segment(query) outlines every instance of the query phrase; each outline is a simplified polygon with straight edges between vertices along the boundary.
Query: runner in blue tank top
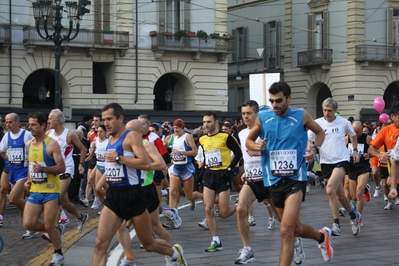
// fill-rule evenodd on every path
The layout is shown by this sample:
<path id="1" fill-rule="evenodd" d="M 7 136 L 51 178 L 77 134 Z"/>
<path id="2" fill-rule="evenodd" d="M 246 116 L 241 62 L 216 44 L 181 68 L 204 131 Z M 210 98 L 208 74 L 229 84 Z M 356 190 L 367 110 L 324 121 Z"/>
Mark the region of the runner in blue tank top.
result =
<path id="1" fill-rule="evenodd" d="M 109 186 L 104 203 L 104 207 L 100 216 L 98 226 L 92 265 L 106 265 L 108 248 L 113 237 L 124 221 L 125 220 L 131 220 L 133 224 L 134 228 L 140 228 L 136 233 L 145 250 L 159 253 L 170 257 L 170 265 L 175 262 L 179 265 L 187 265 L 183 255 L 183 250 L 181 246 L 177 244 L 172 247 L 169 243 L 162 239 L 153 239 L 152 232 L 151 222 L 143 192 L 141 188 L 140 177 L 140 170 L 149 170 L 151 166 L 151 160 L 143 145 L 141 136 L 136 132 L 125 130 L 124 119 L 124 109 L 118 103 L 111 103 L 102 108 L 102 118 L 108 134 L 110 136 L 107 150 L 104 155 L 106 164 L 105 169 L 106 180 Z"/>
<path id="2" fill-rule="evenodd" d="M 273 108 L 260 112 L 254 126 L 247 137 L 246 146 L 248 150 L 261 151 L 262 159 L 264 185 L 269 187 L 271 196 L 281 220 L 280 231 L 282 245 L 280 255 L 280 265 L 291 265 L 294 253 L 296 258 L 303 258 L 295 263 L 300 264 L 305 258 L 301 237 L 313 239 L 317 241 L 322 254 L 325 261 L 330 261 L 333 256 L 333 249 L 331 245 L 331 229 L 325 227 L 317 231 L 309 225 L 299 221 L 299 213 L 301 202 L 305 199 L 307 179 L 305 161 L 313 162 L 316 150 L 309 145 L 306 132 L 307 128 L 316 133 L 315 145 L 321 145 L 324 139 L 324 132 L 306 111 L 300 108 L 288 107 L 291 100 L 291 89 L 286 82 L 275 82 L 269 89 L 269 100 Z M 299 236 L 296 242 L 294 236 Z"/>

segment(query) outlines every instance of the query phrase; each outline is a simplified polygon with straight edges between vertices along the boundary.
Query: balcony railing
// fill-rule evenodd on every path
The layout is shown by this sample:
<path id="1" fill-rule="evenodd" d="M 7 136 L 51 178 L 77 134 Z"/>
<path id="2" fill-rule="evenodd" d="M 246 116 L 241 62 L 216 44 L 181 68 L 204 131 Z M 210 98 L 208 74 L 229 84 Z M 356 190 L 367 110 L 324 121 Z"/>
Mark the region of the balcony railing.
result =
<path id="1" fill-rule="evenodd" d="M 297 66 L 300 67 L 305 67 L 317 65 L 331 65 L 332 63 L 332 49 L 317 49 L 313 50 L 306 51 L 300 52 L 298 52 L 297 57 Z"/>
<path id="2" fill-rule="evenodd" d="M 8 25 L 0 25 L 0 43 L 10 43 L 10 26 Z"/>
<path id="3" fill-rule="evenodd" d="M 107 31 L 95 31 L 91 30 L 81 29 L 75 39 L 68 43 L 69 48 L 70 47 L 101 48 L 123 49 L 127 49 L 129 46 L 129 32 Z M 43 40 L 37 32 L 35 27 L 25 26 L 23 29 L 23 41 L 24 45 L 33 45 L 54 46 L 53 42 Z M 63 29 L 60 35 L 67 35 L 67 29 Z M 49 34 L 53 33 L 53 29 L 49 29 Z M 44 30 L 42 30 L 43 35 L 45 35 Z M 72 37 L 74 33 L 73 31 Z"/>
<path id="4" fill-rule="evenodd" d="M 171 51 L 190 52 L 213 53 L 231 53 L 232 47 L 230 39 L 218 38 L 210 38 L 206 39 L 195 37 L 185 37 L 165 36 L 161 35 L 151 37 L 152 41 L 152 51 Z"/>
<path id="5" fill-rule="evenodd" d="M 375 45 L 358 45 L 356 46 L 355 47 L 355 61 L 369 61 L 390 62 L 399 62 L 399 47 L 397 46 Z"/>

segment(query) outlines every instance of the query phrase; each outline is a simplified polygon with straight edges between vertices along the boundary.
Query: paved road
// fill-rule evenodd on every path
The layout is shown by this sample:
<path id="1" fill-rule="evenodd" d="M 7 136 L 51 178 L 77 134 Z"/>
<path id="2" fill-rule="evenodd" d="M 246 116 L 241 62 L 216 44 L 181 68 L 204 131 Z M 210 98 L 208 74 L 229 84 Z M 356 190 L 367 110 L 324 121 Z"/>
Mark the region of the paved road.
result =
<path id="1" fill-rule="evenodd" d="M 389 266 L 398 264 L 399 206 L 395 206 L 391 212 L 383 209 L 386 204 L 381 197 L 376 199 L 372 198 L 370 202 L 366 204 L 363 216 L 364 224 L 358 237 L 352 236 L 348 217 L 341 219 L 342 236 L 333 237 L 334 257 L 328 265 L 356 266 L 379 265 Z M 217 218 L 219 225 L 219 234 L 225 250 L 208 254 L 203 250 L 210 244 L 211 238 L 209 231 L 202 229 L 196 224 L 204 218 L 204 210 L 202 202 L 197 204 L 197 208 L 193 213 L 186 205 L 187 201 L 182 198 L 180 213 L 184 223 L 179 230 L 170 230 L 172 243 L 178 243 L 183 246 L 186 259 L 190 265 L 232 265 L 242 244 L 237 230 L 235 216 L 225 219 Z M 6 242 L 5 250 L 0 254 L 0 265 L 46 265 L 51 256 L 52 250 L 48 243 L 39 238 L 28 240 L 21 240 L 20 236 L 23 231 L 20 220 L 15 211 L 9 211 L 6 215 L 7 222 L 0 232 Z M 250 228 L 251 243 L 256 259 L 251 265 L 278 265 L 280 245 L 279 233 L 278 228 L 271 230 L 266 229 L 267 217 L 263 204 L 256 204 L 255 210 L 256 226 Z M 96 218 L 93 218 L 83 234 L 76 234 L 76 224 L 72 222 L 68 227 L 68 231 L 65 236 L 64 250 L 66 259 L 65 266 L 80 265 L 90 265 L 96 232 Z M 312 187 L 311 191 L 307 196 L 301 210 L 300 219 L 318 229 L 324 226 L 331 226 L 332 220 L 325 191 L 317 187 Z M 137 265 L 165 265 L 163 256 L 146 252 L 140 248 L 136 236 L 132 243 Z M 303 265 L 321 265 L 325 263 L 315 242 L 311 240 L 304 240 L 303 244 L 306 252 L 306 259 Z M 116 239 L 114 239 L 107 265 L 118 265 L 119 259 L 123 256 Z M 94 211 L 90 210 L 91 217 L 96 217 Z M 236 196 L 232 196 L 233 203 Z M 133 230 L 130 235 L 135 236 Z"/>

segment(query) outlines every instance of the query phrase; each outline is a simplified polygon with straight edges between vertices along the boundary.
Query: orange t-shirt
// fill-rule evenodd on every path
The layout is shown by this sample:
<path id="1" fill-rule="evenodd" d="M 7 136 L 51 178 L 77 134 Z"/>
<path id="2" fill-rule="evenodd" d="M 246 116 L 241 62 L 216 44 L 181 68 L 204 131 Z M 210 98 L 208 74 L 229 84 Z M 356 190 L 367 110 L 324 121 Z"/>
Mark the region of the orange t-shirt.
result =
<path id="1" fill-rule="evenodd" d="M 388 151 L 393 149 L 395 147 L 397 140 L 399 136 L 399 128 L 398 128 L 393 124 L 392 124 L 382 128 L 376 136 L 371 142 L 370 145 L 372 145 L 378 149 L 382 147 L 383 146 L 385 146 Z"/>

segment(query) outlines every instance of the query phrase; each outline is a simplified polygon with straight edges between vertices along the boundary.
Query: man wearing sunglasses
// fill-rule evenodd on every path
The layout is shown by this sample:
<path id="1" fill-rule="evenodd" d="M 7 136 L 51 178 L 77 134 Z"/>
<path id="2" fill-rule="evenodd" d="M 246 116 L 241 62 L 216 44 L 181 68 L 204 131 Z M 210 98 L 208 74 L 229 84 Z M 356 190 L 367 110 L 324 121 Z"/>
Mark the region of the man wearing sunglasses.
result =
<path id="1" fill-rule="evenodd" d="M 288 107 L 291 100 L 291 89 L 286 82 L 275 82 L 269 89 L 269 100 L 272 105 L 272 109 L 268 109 L 260 112 L 254 126 L 251 130 L 246 141 L 247 149 L 253 151 L 261 151 L 262 161 L 262 167 L 264 186 L 269 187 L 270 193 L 278 214 L 281 218 L 280 233 L 282 242 L 280 256 L 280 265 L 291 265 L 294 254 L 300 252 L 304 254 L 300 237 L 312 239 L 318 241 L 324 261 L 330 261 L 333 256 L 333 249 L 331 245 L 331 230 L 325 227 L 317 231 L 309 225 L 299 221 L 299 213 L 301 202 L 305 200 L 307 181 L 306 162 L 313 162 L 317 150 L 308 143 L 307 128 L 316 133 L 315 145 L 322 145 L 325 135 L 322 129 L 303 108 Z M 299 236 L 296 242 L 294 236 Z"/>

